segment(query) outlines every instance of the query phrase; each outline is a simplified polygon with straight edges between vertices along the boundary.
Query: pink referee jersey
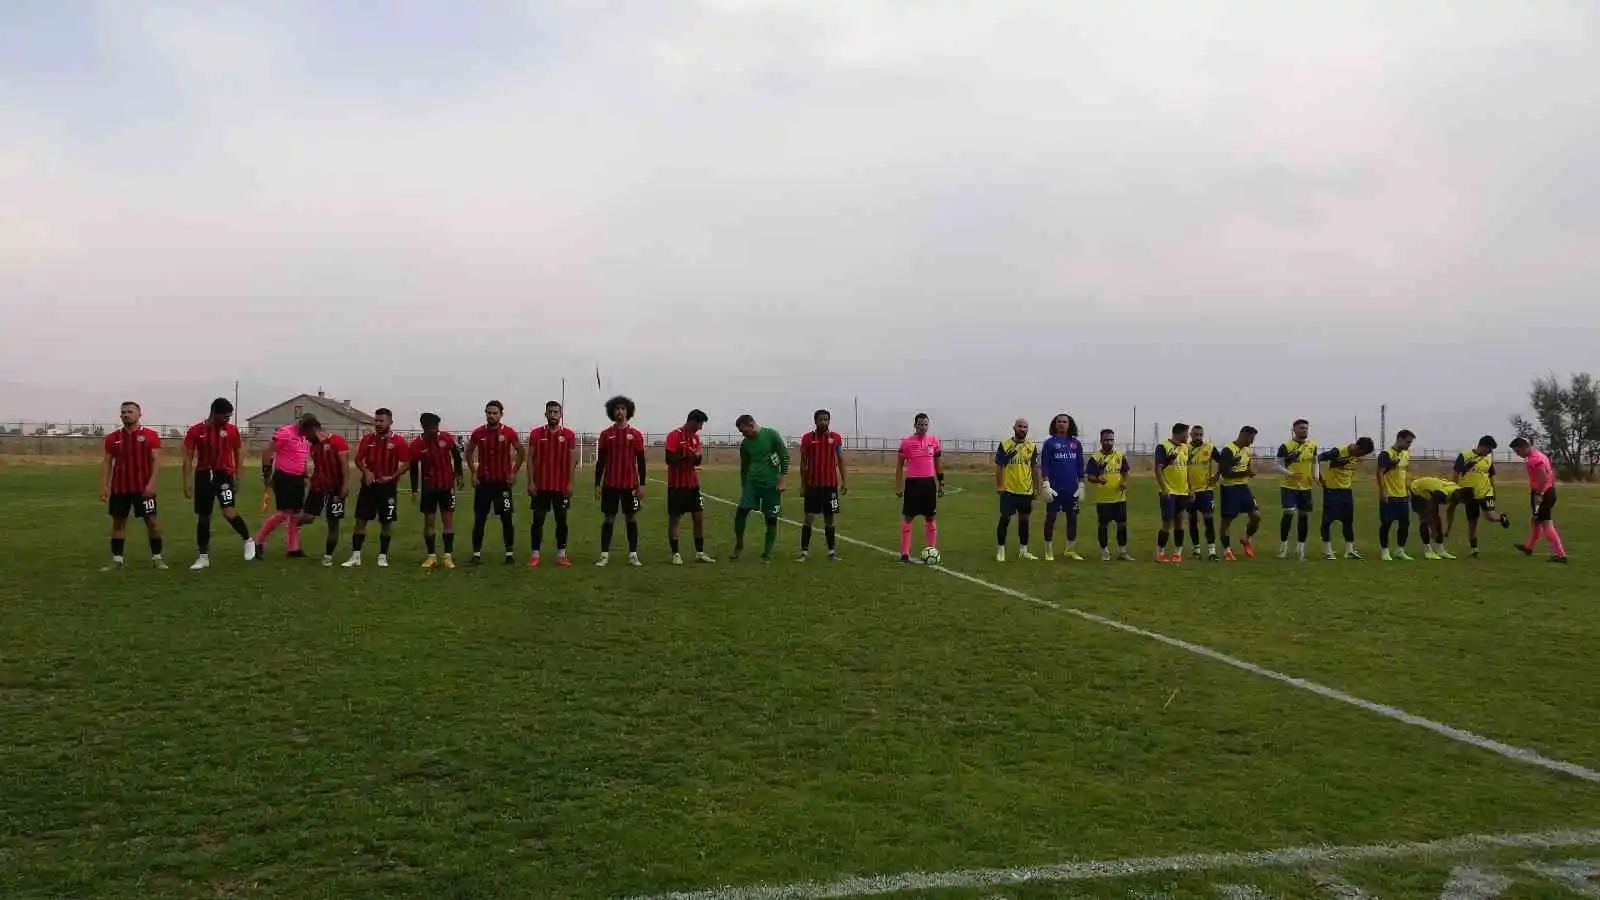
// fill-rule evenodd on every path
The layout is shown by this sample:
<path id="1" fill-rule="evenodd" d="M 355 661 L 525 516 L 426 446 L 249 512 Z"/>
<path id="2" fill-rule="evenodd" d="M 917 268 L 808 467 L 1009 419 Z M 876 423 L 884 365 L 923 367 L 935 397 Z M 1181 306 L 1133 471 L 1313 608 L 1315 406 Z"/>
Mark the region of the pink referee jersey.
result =
<path id="1" fill-rule="evenodd" d="M 1525 460 L 1525 464 L 1531 490 L 1541 492 L 1553 488 L 1555 484 L 1552 463 L 1546 454 L 1536 449 L 1530 449 L 1529 453 Z"/>
<path id="2" fill-rule="evenodd" d="M 310 449 L 310 440 L 302 435 L 297 424 L 288 424 L 275 431 L 272 441 L 272 448 L 275 470 L 287 475 L 306 475 Z"/>
<path id="3" fill-rule="evenodd" d="M 923 436 L 912 434 L 903 439 L 899 447 L 899 458 L 905 462 L 905 477 L 911 479 L 936 477 L 934 459 L 941 451 L 940 439 L 931 434 Z"/>

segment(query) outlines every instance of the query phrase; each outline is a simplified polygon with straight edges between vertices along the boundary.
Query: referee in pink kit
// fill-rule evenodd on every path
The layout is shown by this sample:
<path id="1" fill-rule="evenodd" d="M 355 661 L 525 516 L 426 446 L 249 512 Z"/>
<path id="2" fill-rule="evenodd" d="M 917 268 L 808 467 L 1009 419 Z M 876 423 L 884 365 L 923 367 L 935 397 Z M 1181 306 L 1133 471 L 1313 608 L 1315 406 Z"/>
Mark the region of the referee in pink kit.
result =
<path id="1" fill-rule="evenodd" d="M 1530 487 L 1532 510 L 1530 535 L 1526 543 L 1516 545 L 1526 555 L 1532 556 L 1541 537 L 1547 539 L 1552 549 L 1551 562 L 1566 563 L 1567 558 L 1562 540 L 1553 520 L 1553 511 L 1557 498 L 1553 467 L 1547 455 L 1533 447 L 1528 438 L 1520 437 L 1511 442 L 1511 449 L 1524 460 Z"/>

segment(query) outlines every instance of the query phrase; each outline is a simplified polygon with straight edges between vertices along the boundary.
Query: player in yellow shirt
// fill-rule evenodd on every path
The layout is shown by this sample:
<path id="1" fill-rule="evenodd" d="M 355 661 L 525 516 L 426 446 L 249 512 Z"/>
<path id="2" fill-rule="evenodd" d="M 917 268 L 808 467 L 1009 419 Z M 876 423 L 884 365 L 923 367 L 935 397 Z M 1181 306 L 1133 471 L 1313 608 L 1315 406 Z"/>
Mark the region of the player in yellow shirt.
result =
<path id="1" fill-rule="evenodd" d="M 1402 429 L 1396 434 L 1393 446 L 1379 454 L 1376 474 L 1380 512 L 1380 544 L 1382 560 L 1413 561 L 1406 550 L 1410 527 L 1410 492 L 1408 483 L 1410 450 L 1416 436 L 1409 429 Z M 1391 529 L 1396 531 L 1396 546 L 1391 553 Z"/>
<path id="2" fill-rule="evenodd" d="M 1104 428 L 1100 433 L 1099 449 L 1089 455 L 1085 470 L 1085 480 L 1090 484 L 1089 495 L 1097 510 L 1097 533 L 1102 561 L 1110 561 L 1109 530 L 1111 525 L 1115 525 L 1120 561 L 1132 561 L 1128 546 L 1126 481 L 1130 470 L 1126 455 L 1116 450 L 1114 430 Z"/>
<path id="3" fill-rule="evenodd" d="M 1010 520 L 1014 516 L 1018 519 L 1019 559 L 1036 560 L 1029 547 L 1031 511 L 1034 497 L 1040 492 L 1041 478 L 1036 444 L 1028 440 L 1029 422 L 1019 417 L 1014 423 L 1013 436 L 1002 441 L 996 451 L 995 460 L 996 489 L 999 497 L 999 517 L 996 529 L 997 548 L 996 557 L 997 562 L 1005 562 L 1005 550 Z"/>
<path id="4" fill-rule="evenodd" d="M 1189 444 L 1189 427 L 1182 422 L 1172 426 L 1170 439 L 1163 441 L 1155 450 L 1155 471 L 1161 510 L 1161 526 L 1158 534 L 1156 563 L 1181 563 L 1183 558 L 1182 547 L 1183 542 L 1182 521 L 1184 514 L 1190 509 L 1192 500 L 1188 474 Z M 1166 547 L 1170 538 L 1175 543 L 1174 554 L 1169 558 Z"/>
<path id="5" fill-rule="evenodd" d="M 1250 480 L 1255 477 L 1252 448 L 1259 430 L 1251 426 L 1243 426 L 1235 441 L 1218 450 L 1215 456 L 1220 482 L 1221 518 L 1221 540 L 1224 552 L 1223 561 L 1233 562 L 1236 558 L 1231 548 L 1230 532 L 1233 521 L 1242 514 L 1248 517 L 1246 533 L 1240 544 L 1246 557 L 1255 557 L 1253 540 L 1261 522 L 1261 516 L 1250 485 Z"/>
<path id="6" fill-rule="evenodd" d="M 1203 519 L 1207 551 L 1207 558 L 1211 561 L 1219 561 L 1216 544 L 1215 491 L 1218 481 L 1213 464 L 1217 448 L 1206 440 L 1204 426 L 1195 425 L 1190 428 L 1188 471 L 1188 480 L 1192 498 L 1188 516 L 1189 536 L 1198 556 L 1200 545 L 1200 526 Z"/>
<path id="7" fill-rule="evenodd" d="M 1354 476 L 1356 463 L 1374 452 L 1375 445 L 1370 437 L 1360 437 L 1357 441 L 1348 445 L 1332 448 L 1319 455 L 1318 461 L 1323 464 L 1320 475 L 1323 488 L 1323 513 L 1320 532 L 1325 548 L 1324 560 L 1338 560 L 1331 538 L 1332 526 L 1335 522 L 1340 524 L 1346 548 L 1344 555 L 1345 559 L 1360 560 L 1364 558 L 1356 548 L 1354 536 Z"/>
<path id="8" fill-rule="evenodd" d="M 1491 435 L 1481 437 L 1475 448 L 1464 451 L 1457 457 L 1454 466 L 1457 484 L 1462 488 L 1471 490 L 1471 497 L 1465 501 L 1471 556 L 1479 557 L 1478 523 L 1481 517 L 1500 524 L 1502 528 L 1509 528 L 1511 524 L 1508 516 L 1496 509 L 1494 478 L 1496 474 L 1493 455 L 1498 445 Z M 1444 534 L 1453 528 L 1453 506 Z"/>
<path id="9" fill-rule="evenodd" d="M 1293 422 L 1291 439 L 1280 445 L 1276 454 L 1278 472 L 1282 473 L 1280 492 L 1282 512 L 1278 558 L 1283 559 L 1288 557 L 1291 526 L 1296 526 L 1298 558 L 1304 562 L 1310 526 L 1310 515 L 1313 510 L 1313 487 L 1321 479 L 1317 460 L 1318 444 L 1309 437 L 1309 422 L 1303 418 Z"/>
<path id="10" fill-rule="evenodd" d="M 1432 476 L 1426 476 L 1413 479 L 1410 488 L 1412 510 L 1419 515 L 1420 532 L 1425 548 L 1425 558 L 1430 560 L 1455 559 L 1447 550 L 1444 541 L 1444 525 L 1440 510 L 1447 502 L 1452 516 L 1456 506 L 1471 495 L 1471 488 L 1460 488 L 1455 482 Z"/>

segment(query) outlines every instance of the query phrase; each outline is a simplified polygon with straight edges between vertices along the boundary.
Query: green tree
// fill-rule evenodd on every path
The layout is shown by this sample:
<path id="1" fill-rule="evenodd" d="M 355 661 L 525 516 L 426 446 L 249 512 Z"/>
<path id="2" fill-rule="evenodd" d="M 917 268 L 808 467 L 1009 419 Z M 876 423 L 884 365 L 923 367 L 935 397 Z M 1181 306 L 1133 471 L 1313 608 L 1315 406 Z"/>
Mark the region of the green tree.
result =
<path id="1" fill-rule="evenodd" d="M 1530 388 L 1529 401 L 1534 416 L 1531 420 L 1520 414 L 1511 417 L 1510 423 L 1515 433 L 1545 447 L 1560 477 L 1567 480 L 1593 479 L 1596 467 L 1600 465 L 1600 387 L 1588 372 L 1571 375 L 1569 384 L 1563 385 L 1552 375 L 1536 379 Z"/>

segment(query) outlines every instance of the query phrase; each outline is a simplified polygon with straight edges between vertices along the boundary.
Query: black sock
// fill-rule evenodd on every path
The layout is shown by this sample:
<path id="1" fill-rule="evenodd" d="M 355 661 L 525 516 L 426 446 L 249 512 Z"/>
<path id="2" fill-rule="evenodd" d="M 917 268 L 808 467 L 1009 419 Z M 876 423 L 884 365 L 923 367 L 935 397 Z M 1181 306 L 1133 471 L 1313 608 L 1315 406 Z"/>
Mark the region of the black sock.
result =
<path id="1" fill-rule="evenodd" d="M 365 542 L 366 535 L 363 533 L 358 533 L 353 536 L 352 541 L 352 548 L 355 553 L 360 553 L 363 549 Z"/>
<path id="2" fill-rule="evenodd" d="M 1477 550 L 1479 545 L 1478 540 L 1476 536 L 1469 537 L 1469 545 L 1473 550 Z"/>
<path id="3" fill-rule="evenodd" d="M 1030 521 L 1026 518 L 1019 518 L 1018 529 L 1019 544 L 1022 549 L 1026 550 L 1029 546 L 1030 532 Z"/>
<path id="4" fill-rule="evenodd" d="M 705 552 L 705 540 L 703 535 L 697 534 L 694 538 L 695 549 L 697 554 Z"/>
<path id="5" fill-rule="evenodd" d="M 1204 527 L 1207 545 L 1216 543 L 1216 523 L 1214 517 L 1207 516 L 1204 520 Z"/>
<path id="6" fill-rule="evenodd" d="M 162 555 L 164 544 L 163 538 L 159 536 L 150 536 L 149 543 L 152 555 L 157 556 Z"/>
<path id="7" fill-rule="evenodd" d="M 1325 543 L 1331 539 L 1331 520 L 1324 518 L 1320 527 L 1320 537 Z"/>
<path id="8" fill-rule="evenodd" d="M 325 543 L 325 555 L 330 557 L 337 551 L 339 543 L 339 532 L 330 530 Z"/>
<path id="9" fill-rule="evenodd" d="M 432 534 L 426 534 L 424 537 L 427 555 L 431 556 L 435 555 L 436 549 L 436 537 Z"/>
<path id="10" fill-rule="evenodd" d="M 1381 549 L 1388 549 L 1390 545 L 1390 533 L 1393 522 L 1385 518 L 1380 524 L 1379 543 Z"/>
<path id="11" fill-rule="evenodd" d="M 1246 531 L 1246 537 L 1253 537 L 1258 531 L 1260 526 L 1260 522 L 1259 518 L 1250 520 L 1247 524 Z"/>
<path id="12" fill-rule="evenodd" d="M 1200 528 L 1198 518 L 1191 516 L 1189 523 L 1189 532 L 1191 540 L 1191 544 L 1197 548 L 1200 546 Z"/>
<path id="13" fill-rule="evenodd" d="M 502 533 L 505 551 L 508 554 L 514 553 L 515 547 L 515 523 L 514 518 L 510 513 L 501 516 Z"/>
<path id="14" fill-rule="evenodd" d="M 111 538 L 111 552 L 114 557 L 120 557 L 124 556 L 126 542 L 124 538 Z"/>
<path id="15" fill-rule="evenodd" d="M 1231 545 L 1231 538 L 1229 532 L 1225 530 L 1221 533 L 1220 542 L 1225 550 L 1230 549 Z"/>
<path id="16" fill-rule="evenodd" d="M 199 516 L 196 521 L 196 544 L 198 552 L 201 556 L 208 555 L 211 532 L 211 522 L 209 516 Z"/>
<path id="17" fill-rule="evenodd" d="M 539 553 L 542 547 L 544 526 L 546 515 L 543 513 L 535 513 L 531 529 L 531 548 L 533 553 Z"/>
<path id="18" fill-rule="evenodd" d="M 380 555 L 387 556 L 391 545 L 392 537 L 390 534 L 380 534 L 379 543 Z"/>
<path id="19" fill-rule="evenodd" d="M 1309 537 L 1310 527 L 1310 521 L 1309 514 L 1298 516 L 1297 531 L 1297 535 L 1299 543 L 1305 543 Z"/>
<path id="20" fill-rule="evenodd" d="M 236 516 L 229 521 L 234 531 L 242 538 L 248 540 L 252 537 L 248 526 L 241 516 Z"/>
<path id="21" fill-rule="evenodd" d="M 1077 512 L 1073 510 L 1068 510 L 1066 517 L 1067 521 L 1066 532 L 1066 538 L 1069 543 L 1075 543 L 1078 537 L 1079 517 Z"/>
<path id="22" fill-rule="evenodd" d="M 1004 546 L 1006 542 L 1009 524 L 1009 517 L 1002 516 L 997 520 L 996 531 L 996 540 L 997 546 Z"/>
<path id="23" fill-rule="evenodd" d="M 474 524 L 471 532 L 472 550 L 475 555 L 480 554 L 483 546 L 486 527 L 486 515 L 475 517 Z"/>
<path id="24" fill-rule="evenodd" d="M 638 551 L 638 540 L 639 534 L 638 525 L 636 520 L 630 520 L 625 522 L 625 531 L 630 554 Z"/>
<path id="25" fill-rule="evenodd" d="M 802 552 L 808 552 L 813 533 L 813 526 L 810 524 L 802 524 L 800 543 Z"/>
<path id="26" fill-rule="evenodd" d="M 1047 512 L 1045 521 L 1043 525 L 1043 538 L 1044 542 L 1048 547 L 1053 545 L 1054 531 L 1057 517 L 1057 513 L 1053 508 Z"/>
<path id="27" fill-rule="evenodd" d="M 607 521 L 603 522 L 601 530 L 600 549 L 602 553 L 609 552 L 612 543 L 614 531 L 614 521 Z"/>
<path id="28" fill-rule="evenodd" d="M 1158 549 L 1164 551 L 1168 545 L 1169 537 L 1169 532 L 1165 529 L 1163 529 L 1158 532 Z"/>
<path id="29" fill-rule="evenodd" d="M 1410 526 L 1410 522 L 1409 517 L 1397 520 L 1397 542 L 1399 547 L 1403 549 L 1406 545 L 1408 541 Z"/>
<path id="30" fill-rule="evenodd" d="M 1109 537 L 1109 523 L 1102 522 L 1097 525 L 1097 537 L 1099 545 L 1102 550 L 1108 549 Z"/>
<path id="31" fill-rule="evenodd" d="M 825 526 L 825 538 L 828 549 L 831 552 L 836 551 L 837 547 L 837 535 L 835 526 Z"/>
<path id="32" fill-rule="evenodd" d="M 672 555 L 676 556 L 680 554 L 680 539 L 675 536 L 669 536 L 669 546 Z"/>
<path id="33" fill-rule="evenodd" d="M 558 550 L 565 550 L 567 546 L 569 533 L 566 509 L 557 509 L 555 514 L 556 522 L 556 542 Z"/>
<path id="34" fill-rule="evenodd" d="M 1125 523 L 1118 523 L 1117 528 L 1117 540 L 1120 547 L 1126 547 L 1128 544 L 1128 538 L 1127 527 Z"/>
<path id="35" fill-rule="evenodd" d="M 1285 512 L 1280 521 L 1280 541 L 1286 543 L 1289 541 L 1291 530 L 1295 517 L 1293 513 Z"/>
<path id="36" fill-rule="evenodd" d="M 1354 527 L 1353 520 L 1348 517 L 1342 520 L 1342 533 L 1344 540 L 1348 543 L 1353 543 L 1355 539 L 1354 534 Z"/>
<path id="37" fill-rule="evenodd" d="M 446 531 L 443 535 L 443 542 L 444 552 L 448 555 L 453 555 L 454 549 L 454 542 L 455 536 L 452 531 Z"/>
<path id="38" fill-rule="evenodd" d="M 1425 520 L 1419 522 L 1419 532 L 1422 543 L 1432 545 L 1430 524 Z"/>

